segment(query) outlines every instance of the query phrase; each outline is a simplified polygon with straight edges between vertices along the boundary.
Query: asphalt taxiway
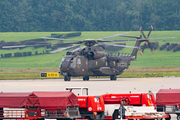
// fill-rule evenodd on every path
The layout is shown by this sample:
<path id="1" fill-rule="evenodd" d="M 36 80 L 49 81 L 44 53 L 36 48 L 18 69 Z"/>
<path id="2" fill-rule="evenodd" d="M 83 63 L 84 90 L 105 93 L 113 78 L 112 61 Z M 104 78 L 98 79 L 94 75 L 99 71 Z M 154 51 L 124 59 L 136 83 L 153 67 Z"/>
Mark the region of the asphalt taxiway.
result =
<path id="1" fill-rule="evenodd" d="M 108 78 L 103 78 L 91 79 L 88 81 L 84 81 L 81 79 L 73 79 L 70 81 L 65 81 L 62 79 L 54 79 L 34 80 L 0 80 L 0 91 L 3 92 L 22 92 L 41 91 L 64 91 L 66 87 L 88 87 L 89 89 L 89 95 L 98 95 L 108 93 L 127 93 L 131 91 L 132 93 L 153 91 L 151 92 L 156 93 L 157 93 L 159 89 L 170 89 L 168 88 L 175 89 L 180 89 L 180 77 L 162 77 L 158 78 L 119 78 L 115 81 L 112 81 Z"/>

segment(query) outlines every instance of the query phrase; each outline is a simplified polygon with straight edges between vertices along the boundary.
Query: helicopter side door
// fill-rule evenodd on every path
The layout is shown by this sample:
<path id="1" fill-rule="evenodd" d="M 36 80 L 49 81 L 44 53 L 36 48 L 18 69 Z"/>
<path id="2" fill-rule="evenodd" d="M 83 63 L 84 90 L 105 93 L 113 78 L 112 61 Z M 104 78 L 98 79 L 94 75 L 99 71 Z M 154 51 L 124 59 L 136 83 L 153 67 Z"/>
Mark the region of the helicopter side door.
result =
<path id="1" fill-rule="evenodd" d="M 117 62 L 115 61 L 109 61 L 109 66 L 112 68 L 116 68 L 117 64 L 116 66 Z"/>
<path id="2" fill-rule="evenodd" d="M 117 63 L 117 68 L 116 66 L 117 70 L 122 71 L 123 71 L 123 70 L 128 68 L 130 64 L 130 61 L 128 60 L 119 60 Z"/>
<path id="3" fill-rule="evenodd" d="M 96 60 L 89 60 L 88 67 L 88 68 L 93 70 L 94 69 L 99 69 L 102 65 L 103 62 L 99 59 L 94 59 Z"/>
<path id="4" fill-rule="evenodd" d="M 88 59 L 86 57 L 82 56 L 78 56 L 77 58 L 76 67 L 76 74 L 84 76 L 88 74 Z"/>

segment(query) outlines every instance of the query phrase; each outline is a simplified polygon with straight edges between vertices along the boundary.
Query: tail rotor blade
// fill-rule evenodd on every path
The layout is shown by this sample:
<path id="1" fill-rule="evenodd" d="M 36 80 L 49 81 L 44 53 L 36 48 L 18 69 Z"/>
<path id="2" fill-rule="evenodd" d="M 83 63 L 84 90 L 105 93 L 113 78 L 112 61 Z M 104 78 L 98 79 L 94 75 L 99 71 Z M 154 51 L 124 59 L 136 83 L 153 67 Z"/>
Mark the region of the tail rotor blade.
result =
<path id="1" fill-rule="evenodd" d="M 151 45 L 149 41 L 148 40 L 148 44 L 152 52 L 153 53 L 154 53 L 154 49 Z"/>
<path id="2" fill-rule="evenodd" d="M 149 38 L 150 34 L 153 29 L 153 26 L 151 25 L 147 38 Z"/>
<path id="3" fill-rule="evenodd" d="M 140 30 L 144 38 L 146 38 L 145 34 L 144 33 L 141 26 L 140 26 L 139 30 Z"/>
<path id="4" fill-rule="evenodd" d="M 143 46 L 141 53 L 140 51 L 141 56 L 143 56 L 143 53 L 146 46 L 146 41 Z"/>

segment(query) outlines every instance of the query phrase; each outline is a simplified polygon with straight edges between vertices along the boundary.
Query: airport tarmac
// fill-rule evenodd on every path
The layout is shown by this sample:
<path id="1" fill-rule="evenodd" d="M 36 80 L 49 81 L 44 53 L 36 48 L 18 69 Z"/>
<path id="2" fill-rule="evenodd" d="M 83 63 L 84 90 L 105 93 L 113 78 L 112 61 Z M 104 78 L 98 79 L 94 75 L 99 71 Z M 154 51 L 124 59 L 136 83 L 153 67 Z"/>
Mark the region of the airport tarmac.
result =
<path id="1" fill-rule="evenodd" d="M 35 80 L 0 80 L 0 92 L 22 92 L 43 91 L 64 91 L 66 87 L 88 87 L 89 89 L 89 95 L 99 95 L 109 93 L 129 93 L 131 90 L 131 93 L 141 93 L 151 91 L 155 94 L 160 90 L 158 89 L 180 89 L 180 77 L 162 77 L 158 78 L 118 78 L 116 81 L 112 81 L 108 78 L 103 78 L 91 79 L 88 81 L 83 81 L 81 77 L 81 79 L 73 79 L 70 81 L 65 81 L 62 79 L 49 79 L 39 80 L 41 79 Z M 173 115 L 171 120 L 176 120 L 176 115 Z"/>
<path id="2" fill-rule="evenodd" d="M 159 89 L 170 89 L 168 88 L 175 89 L 180 89 L 180 77 L 161 77 L 159 78 L 119 78 L 115 81 L 112 81 L 108 78 L 103 78 L 91 79 L 88 81 L 84 81 L 81 79 L 73 79 L 70 81 L 65 81 L 62 79 L 58 79 L 30 80 L 0 80 L 0 91 L 3 92 L 22 92 L 41 91 L 64 91 L 66 87 L 88 87 L 89 89 L 89 95 L 96 95 L 108 93 L 127 93 L 131 91 L 133 93 L 145 92 L 152 91 L 153 93 L 157 93 Z"/>

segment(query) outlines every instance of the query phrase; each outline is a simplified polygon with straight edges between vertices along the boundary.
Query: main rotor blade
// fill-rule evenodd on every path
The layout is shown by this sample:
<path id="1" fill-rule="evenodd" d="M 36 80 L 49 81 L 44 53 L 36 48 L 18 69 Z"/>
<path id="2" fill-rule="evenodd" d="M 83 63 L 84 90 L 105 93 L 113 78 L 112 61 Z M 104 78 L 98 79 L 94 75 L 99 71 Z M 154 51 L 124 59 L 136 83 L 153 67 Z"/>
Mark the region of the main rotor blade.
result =
<path id="1" fill-rule="evenodd" d="M 62 45 L 73 44 L 71 43 L 58 43 L 54 44 L 48 43 L 37 43 L 39 44 L 29 45 L 24 45 L 10 46 L 3 46 L 2 48 L 6 49 L 11 48 L 17 48 L 30 47 L 36 47 L 44 45 L 44 46 L 55 45 Z"/>
<path id="2" fill-rule="evenodd" d="M 143 39 L 145 38 L 141 39 L 136 39 L 122 40 L 117 40 L 103 41 L 97 41 L 100 42 L 118 42 L 131 41 L 140 41 L 138 40 L 143 41 L 143 40 L 146 41 L 150 40 L 163 39 L 174 39 L 178 37 L 166 37 L 164 38 L 149 38 Z"/>
<path id="3" fill-rule="evenodd" d="M 148 38 L 145 40 L 149 40 L 158 39 L 174 39 L 178 37 L 165 37 L 163 38 Z M 139 38 L 138 40 L 140 40 Z"/>
<path id="4" fill-rule="evenodd" d="M 69 41 L 76 41 L 78 40 L 74 40 L 66 39 L 58 38 L 46 37 L 42 37 L 40 38 L 45 39 L 56 40 Z"/>
<path id="5" fill-rule="evenodd" d="M 114 46 L 123 47 L 134 48 L 138 48 L 140 47 L 128 46 L 124 45 L 112 44 L 101 43 L 97 43 L 101 45 Z"/>
<path id="6" fill-rule="evenodd" d="M 59 49 L 52 51 L 48 52 L 50 53 L 54 53 L 64 50 L 76 47 L 85 43 L 80 43 L 82 44 L 78 44 L 74 46 L 64 47 L 66 48 Z"/>
<path id="7" fill-rule="evenodd" d="M 99 39 L 98 38 L 99 42 L 101 40 L 105 40 L 116 37 L 121 36 L 125 34 L 129 34 L 127 33 L 122 33 L 120 34 L 119 34 L 107 37 Z"/>
<path id="8" fill-rule="evenodd" d="M 141 39 L 141 37 L 135 36 L 119 36 L 121 37 L 125 37 L 134 38 Z"/>
<path id="9" fill-rule="evenodd" d="M 4 46 L 1 48 L 15 48 L 26 47 L 35 46 L 33 45 L 20 45 L 18 46 Z"/>

